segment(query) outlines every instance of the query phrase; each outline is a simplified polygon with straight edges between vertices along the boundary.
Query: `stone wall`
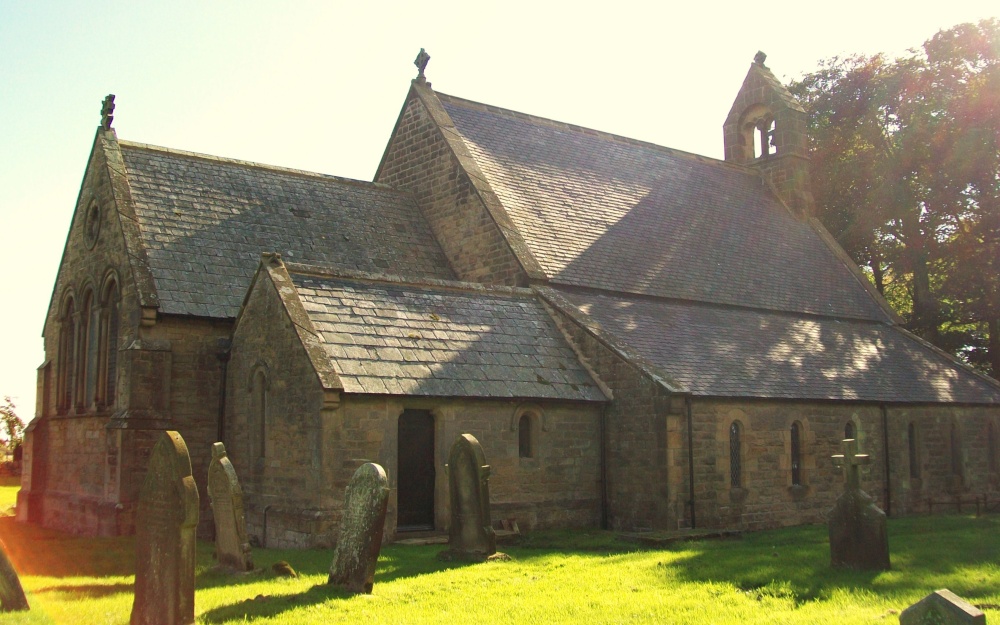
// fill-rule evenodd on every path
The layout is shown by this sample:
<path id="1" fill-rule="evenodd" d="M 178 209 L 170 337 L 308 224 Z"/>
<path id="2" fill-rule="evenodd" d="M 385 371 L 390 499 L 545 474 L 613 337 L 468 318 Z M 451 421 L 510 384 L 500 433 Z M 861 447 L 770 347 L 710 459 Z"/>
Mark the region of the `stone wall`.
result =
<path id="1" fill-rule="evenodd" d="M 539 527 L 596 527 L 600 519 L 600 406 L 563 402 L 341 395 L 339 405 L 324 405 L 324 392 L 271 281 L 262 274 L 255 283 L 234 333 L 227 396 L 226 445 L 243 486 L 248 509 L 247 528 L 258 544 L 274 547 L 311 547 L 335 544 L 346 486 L 357 467 L 366 462 L 377 462 L 387 470 L 391 490 L 385 535 L 390 538 L 396 530 L 398 419 L 405 409 L 428 410 L 434 416 L 435 528 L 443 531 L 449 527 L 448 484 L 444 468 L 452 442 L 463 432 L 477 436 L 493 469 L 490 485 L 494 519 L 515 519 L 524 530 Z M 255 403 L 254 376 L 262 369 L 266 375 L 266 445 L 263 459 L 254 452 Z M 526 412 L 534 422 L 534 455 L 528 459 L 519 457 L 518 418 Z"/>
<path id="2" fill-rule="evenodd" d="M 467 432 L 478 438 L 491 468 L 490 491 L 493 520 L 514 519 L 522 529 L 565 527 L 597 527 L 600 522 L 600 407 L 583 403 L 476 399 L 375 397 L 349 396 L 339 410 L 342 458 L 334 484 L 338 500 L 355 469 L 365 461 L 380 463 L 387 471 L 391 490 L 388 505 L 386 534 L 391 536 L 396 530 L 397 494 L 398 419 L 405 409 L 429 410 L 434 419 L 435 496 L 435 528 L 444 531 L 450 526 L 448 477 L 444 469 L 451 446 L 459 435 Z M 524 412 L 537 421 L 533 458 L 519 457 L 518 420 Z"/>
<path id="3" fill-rule="evenodd" d="M 470 156 L 459 161 L 453 145 L 445 140 L 439 125 L 453 126 L 444 110 L 429 89 L 422 89 L 430 95 L 422 100 L 414 87 L 409 95 L 394 133 L 386 149 L 376 180 L 413 193 L 456 274 L 461 280 L 512 286 L 525 285 L 524 272 L 501 231 L 467 172 L 469 167 L 476 167 Z M 429 111 L 425 102 L 436 110 Z"/>
<path id="4" fill-rule="evenodd" d="M 683 401 L 675 396 L 572 319 L 550 308 L 558 324 L 587 364 L 614 393 L 614 399 L 607 408 L 605 418 L 607 523 L 610 529 L 632 530 L 643 529 L 674 529 L 687 523 L 688 484 L 682 479 L 687 473 L 686 423 L 683 417 Z"/>
<path id="5" fill-rule="evenodd" d="M 241 483 L 247 508 L 247 532 L 257 543 L 271 547 L 311 547 L 331 544 L 333 495 L 330 486 L 336 474 L 329 461 L 336 439 L 327 431 L 323 409 L 323 391 L 311 362 L 302 346 L 275 288 L 266 271 L 261 273 L 252 287 L 241 316 L 236 325 L 227 374 L 228 378 L 224 443 Z M 254 378 L 261 374 L 265 382 L 266 417 L 263 454 L 253 437 L 259 430 L 254 392 Z"/>
<path id="6" fill-rule="evenodd" d="M 36 413 L 26 436 L 26 449 L 30 449 L 18 498 L 18 518 L 75 533 L 112 535 L 118 533 L 117 494 L 113 488 L 118 479 L 117 461 L 106 426 L 118 406 L 118 394 L 108 398 L 106 382 L 99 373 L 103 359 L 99 350 L 113 308 L 105 298 L 107 285 L 115 282 L 118 292 L 118 341 L 114 349 L 135 339 L 142 314 L 125 243 L 120 214 L 108 154 L 114 152 L 113 136 L 102 132 L 97 135 L 73 215 L 44 328 L 45 363 L 39 368 Z M 72 326 L 74 335 L 72 399 L 67 402 L 65 389 L 60 395 L 60 369 L 67 366 L 68 355 L 60 349 L 60 337 Z M 81 312 L 88 295 L 93 301 L 91 318 Z M 64 314 L 71 299 L 76 313 L 71 318 Z M 117 391 L 121 391 L 121 381 L 116 374 Z M 90 340 L 82 339 L 89 328 Z"/>
<path id="7" fill-rule="evenodd" d="M 881 411 L 877 405 L 763 400 L 717 400 L 696 398 L 692 404 L 696 517 L 698 527 L 721 527 L 753 530 L 781 526 L 825 522 L 825 516 L 843 489 L 843 472 L 832 464 L 831 456 L 842 452 L 842 442 L 848 422 L 852 423 L 861 452 L 872 455 L 872 465 L 862 470 L 862 487 L 884 508 L 885 480 Z M 730 458 L 730 427 L 734 421 L 739 423 L 741 434 L 739 484 L 734 486 Z M 800 425 L 801 459 L 800 484 L 793 484 L 791 430 L 793 422 Z"/>
<path id="8" fill-rule="evenodd" d="M 929 510 L 928 499 L 940 504 L 960 498 L 968 502 L 980 494 L 995 497 L 1000 493 L 1000 457 L 1000 408 L 959 406 L 939 408 L 928 406 L 892 406 L 887 409 L 890 447 L 889 459 L 892 477 L 890 485 L 892 511 L 894 515 L 924 513 Z M 953 458 L 951 436 L 953 423 L 961 451 L 957 459 Z M 911 467 L 911 451 L 916 453 Z M 910 443 L 911 430 L 915 441 Z M 956 509 L 949 506 L 942 506 L 946 509 Z"/>
<path id="9" fill-rule="evenodd" d="M 131 442 L 121 446 L 122 466 L 130 475 L 121 492 L 121 500 L 131 505 L 137 502 L 150 452 L 161 430 L 176 429 L 185 440 L 192 461 L 192 473 L 198 486 L 201 508 L 201 515 L 198 532 L 201 538 L 210 538 L 214 530 L 206 488 L 208 469 L 211 459 L 211 445 L 219 439 L 224 386 L 224 372 L 232 328 L 232 321 L 184 317 L 160 316 L 154 325 L 141 327 L 142 344 L 146 348 L 141 351 L 149 366 L 134 367 L 128 377 L 131 382 L 144 381 L 132 394 L 141 397 L 167 396 L 166 403 L 148 415 L 141 410 L 129 411 L 123 420 L 116 420 L 112 426 L 133 431 Z"/>

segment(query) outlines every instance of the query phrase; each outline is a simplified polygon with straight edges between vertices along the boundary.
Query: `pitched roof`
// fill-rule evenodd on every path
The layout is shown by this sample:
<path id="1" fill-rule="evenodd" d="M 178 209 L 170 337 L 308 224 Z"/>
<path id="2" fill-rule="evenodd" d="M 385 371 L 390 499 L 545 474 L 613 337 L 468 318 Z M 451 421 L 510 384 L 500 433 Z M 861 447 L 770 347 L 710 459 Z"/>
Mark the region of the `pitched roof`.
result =
<path id="1" fill-rule="evenodd" d="M 371 183 L 188 153 L 121 141 L 120 145 L 143 244 L 155 282 L 162 313 L 217 317 L 235 317 L 263 251 L 276 251 L 293 261 L 376 272 L 389 271 L 410 276 L 449 279 L 455 277 L 411 196 Z"/>
<path id="2" fill-rule="evenodd" d="M 587 321 L 648 361 L 676 385 L 696 395 L 710 396 L 932 403 L 941 402 L 978 403 L 1000 403 L 1000 385 L 968 369 L 892 325 L 856 320 L 841 320 L 615 295 L 586 293 L 550 288 L 540 290 L 559 308 L 586 316 Z"/>
<path id="3" fill-rule="evenodd" d="M 887 320 L 886 314 L 861 285 L 855 275 L 809 224 L 793 217 L 753 170 L 711 159 L 437 94 L 462 138 L 548 278 L 554 283 L 729 305 L 861 319 Z"/>
<path id="4" fill-rule="evenodd" d="M 553 399 L 603 401 L 605 396 L 581 364 L 533 292 L 526 289 L 493 289 L 466 284 L 439 282 L 424 286 L 395 282 L 373 281 L 294 273 L 294 265 L 288 269 L 303 306 L 320 337 L 346 392 L 399 395 Z"/>

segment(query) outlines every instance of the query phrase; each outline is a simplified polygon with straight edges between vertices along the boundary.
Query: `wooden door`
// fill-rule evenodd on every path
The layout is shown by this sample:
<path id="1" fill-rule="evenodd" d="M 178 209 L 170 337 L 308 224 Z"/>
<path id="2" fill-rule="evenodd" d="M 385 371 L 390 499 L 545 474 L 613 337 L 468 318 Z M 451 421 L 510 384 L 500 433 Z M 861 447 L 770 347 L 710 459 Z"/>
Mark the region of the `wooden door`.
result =
<path id="1" fill-rule="evenodd" d="M 434 418 L 428 410 L 405 410 L 398 420 L 397 519 L 397 529 L 402 531 L 429 530 L 434 529 L 434 497 L 435 477 L 434 454 Z"/>

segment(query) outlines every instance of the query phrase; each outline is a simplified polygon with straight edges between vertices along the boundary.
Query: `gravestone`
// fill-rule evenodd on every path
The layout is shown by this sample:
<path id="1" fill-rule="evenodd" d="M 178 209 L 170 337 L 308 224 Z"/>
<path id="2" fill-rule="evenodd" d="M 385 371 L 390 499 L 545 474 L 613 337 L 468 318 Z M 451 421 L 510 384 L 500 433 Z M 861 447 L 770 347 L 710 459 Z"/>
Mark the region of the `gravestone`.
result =
<path id="1" fill-rule="evenodd" d="M 490 473 L 482 448 L 477 439 L 472 434 L 461 434 L 451 448 L 447 468 L 450 490 L 450 513 L 449 549 L 438 555 L 443 560 L 453 559 L 483 561 L 496 554 L 496 539 L 491 520 L 488 482 Z"/>
<path id="2" fill-rule="evenodd" d="M 381 546 L 389 492 L 386 474 L 380 464 L 366 463 L 357 469 L 347 487 L 339 537 L 331 565 L 328 583 L 342 587 L 351 592 L 368 594 L 372 593 L 374 573 Z"/>
<path id="3" fill-rule="evenodd" d="M 25 611 L 30 609 L 17 573 L 7 556 L 4 546 L 0 542 L 0 611 Z"/>
<path id="4" fill-rule="evenodd" d="M 199 516 L 199 498 L 186 445 L 178 431 L 167 431 L 162 433 L 152 451 L 138 502 L 136 524 L 136 563 L 135 594 L 130 623 L 134 625 L 188 625 L 194 622 L 195 534 Z"/>
<path id="5" fill-rule="evenodd" d="M 907 608 L 900 614 L 899 621 L 901 625 L 985 625 L 986 621 L 985 614 L 947 589 L 942 589 L 928 595 L 916 603 Z"/>
<path id="6" fill-rule="evenodd" d="M 251 549 L 246 532 L 243 494 L 234 468 L 228 457 L 223 443 L 217 442 L 212 445 L 212 460 L 209 467 L 207 488 L 213 512 L 215 531 L 215 553 L 220 566 L 242 571 L 249 571 L 254 569 Z"/>
<path id="7" fill-rule="evenodd" d="M 859 467 L 870 462 L 868 454 L 857 454 L 857 443 L 855 439 L 844 439 L 845 454 L 833 455 L 834 464 L 845 469 L 845 491 L 838 499 L 829 516 L 828 525 L 832 566 L 862 570 L 886 570 L 890 568 L 886 515 L 860 487 Z"/>

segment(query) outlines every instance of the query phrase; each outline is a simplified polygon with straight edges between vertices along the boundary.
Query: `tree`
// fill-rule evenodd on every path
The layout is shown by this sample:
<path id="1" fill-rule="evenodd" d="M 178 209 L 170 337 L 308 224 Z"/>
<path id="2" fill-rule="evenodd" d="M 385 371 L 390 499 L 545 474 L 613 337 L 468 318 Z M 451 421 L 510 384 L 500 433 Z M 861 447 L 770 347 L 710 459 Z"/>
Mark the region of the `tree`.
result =
<path id="1" fill-rule="evenodd" d="M 1000 21 L 988 20 L 942 31 L 904 58 L 889 60 L 883 55 L 836 58 L 821 63 L 820 69 L 789 85 L 808 110 L 815 196 L 820 218 L 906 321 L 907 327 L 930 341 L 1000 375 L 1000 243 L 998 189 L 1000 178 L 1000 66 Z"/>
<path id="2" fill-rule="evenodd" d="M 3 439 L 0 443 L 6 446 L 7 450 L 12 450 L 23 442 L 24 422 L 16 415 L 16 407 L 10 396 L 5 396 L 3 405 L 0 405 L 0 432 L 4 435 Z"/>

